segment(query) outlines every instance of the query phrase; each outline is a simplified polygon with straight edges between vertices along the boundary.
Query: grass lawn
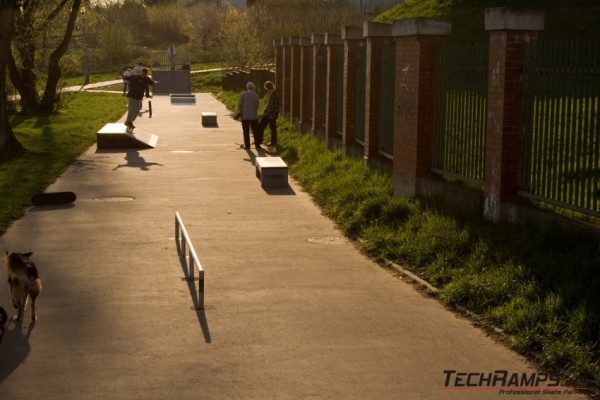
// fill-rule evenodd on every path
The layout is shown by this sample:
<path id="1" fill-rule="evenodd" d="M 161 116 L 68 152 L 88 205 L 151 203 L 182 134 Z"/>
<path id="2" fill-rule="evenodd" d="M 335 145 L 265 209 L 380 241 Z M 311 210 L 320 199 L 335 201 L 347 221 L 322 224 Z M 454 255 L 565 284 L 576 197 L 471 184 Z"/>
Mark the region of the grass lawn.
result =
<path id="1" fill-rule="evenodd" d="M 96 132 L 108 121 L 116 120 L 126 112 L 126 101 L 123 96 L 103 93 L 64 93 L 64 106 L 58 113 L 33 116 L 14 115 L 10 118 L 10 123 L 18 139 L 27 151 L 21 154 L 0 157 L 0 194 L 0 234 L 5 232 L 10 223 L 23 215 L 24 207 L 29 206 L 32 194 L 43 192 L 80 154 L 96 141 Z"/>
<path id="2" fill-rule="evenodd" d="M 310 136 L 298 133 L 290 122 L 282 118 L 277 122 L 280 129 L 278 153 L 288 162 L 291 175 L 295 177 L 321 208 L 351 238 L 357 240 L 363 252 L 378 261 L 392 261 L 400 264 L 440 288 L 439 300 L 450 307 L 463 307 L 481 316 L 483 327 L 499 327 L 504 331 L 503 339 L 510 347 L 531 358 L 541 366 L 562 373 L 567 384 L 600 388 L 600 284 L 600 256 L 597 239 L 564 231 L 555 225 L 542 229 L 533 224 L 512 225 L 491 223 L 471 213 L 453 207 L 440 198 L 406 199 L 393 197 L 391 177 L 365 167 L 362 161 L 342 156 L 340 152 L 328 150 L 322 142 Z M 220 99 L 231 109 L 235 108 L 239 93 L 219 93 Z"/>

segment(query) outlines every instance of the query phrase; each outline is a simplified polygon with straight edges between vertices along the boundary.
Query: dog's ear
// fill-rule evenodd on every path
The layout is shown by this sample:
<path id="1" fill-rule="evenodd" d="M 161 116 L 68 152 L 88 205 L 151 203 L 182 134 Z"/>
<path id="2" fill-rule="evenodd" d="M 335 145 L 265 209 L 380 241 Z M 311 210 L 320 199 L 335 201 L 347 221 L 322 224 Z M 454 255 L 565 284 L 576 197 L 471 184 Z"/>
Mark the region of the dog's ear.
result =
<path id="1" fill-rule="evenodd" d="M 33 253 L 34 252 L 30 252 L 26 253 L 23 253 L 23 255 L 29 258 Z"/>

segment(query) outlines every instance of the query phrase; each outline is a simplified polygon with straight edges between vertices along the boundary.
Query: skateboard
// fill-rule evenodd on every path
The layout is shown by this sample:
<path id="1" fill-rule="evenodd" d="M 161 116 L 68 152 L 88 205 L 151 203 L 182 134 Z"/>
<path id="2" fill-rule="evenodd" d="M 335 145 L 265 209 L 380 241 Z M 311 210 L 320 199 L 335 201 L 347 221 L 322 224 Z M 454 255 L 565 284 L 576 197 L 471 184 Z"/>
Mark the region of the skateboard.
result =
<path id="1" fill-rule="evenodd" d="M 59 205 L 73 203 L 76 199 L 76 194 L 72 192 L 52 192 L 48 193 L 42 193 L 33 195 L 31 199 L 31 203 L 35 206 L 54 205 Z"/>
<path id="2" fill-rule="evenodd" d="M 149 116 L 149 118 L 152 118 L 152 104 L 150 99 L 148 102 Z"/>

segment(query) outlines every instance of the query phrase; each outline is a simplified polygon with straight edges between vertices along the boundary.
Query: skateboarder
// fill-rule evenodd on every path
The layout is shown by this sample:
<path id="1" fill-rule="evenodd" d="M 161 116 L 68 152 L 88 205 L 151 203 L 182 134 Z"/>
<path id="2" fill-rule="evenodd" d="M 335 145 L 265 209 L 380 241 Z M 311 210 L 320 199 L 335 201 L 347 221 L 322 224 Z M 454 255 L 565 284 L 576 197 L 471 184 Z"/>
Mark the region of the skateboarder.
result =
<path id="1" fill-rule="evenodd" d="M 145 91 L 148 85 L 153 86 L 160 82 L 155 81 L 148 77 L 148 69 L 144 67 L 139 75 L 132 75 L 125 78 L 129 83 L 129 90 L 127 94 L 128 98 L 128 112 L 125 124 L 127 127 L 128 131 L 132 131 L 135 127 L 133 123 L 137 117 L 142 107 L 142 98 L 144 97 Z"/>

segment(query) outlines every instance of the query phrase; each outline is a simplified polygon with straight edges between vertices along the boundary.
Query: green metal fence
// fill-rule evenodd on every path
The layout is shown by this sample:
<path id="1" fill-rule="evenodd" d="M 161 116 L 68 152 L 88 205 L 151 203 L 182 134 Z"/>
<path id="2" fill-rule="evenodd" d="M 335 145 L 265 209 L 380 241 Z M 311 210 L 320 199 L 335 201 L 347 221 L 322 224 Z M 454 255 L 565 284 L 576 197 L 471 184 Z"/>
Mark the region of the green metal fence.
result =
<path id="1" fill-rule="evenodd" d="M 379 127 L 379 151 L 385 155 L 391 155 L 393 154 L 395 94 L 395 70 L 396 48 L 394 41 L 383 45 L 381 52 L 380 74 L 381 79 L 380 84 L 380 100 Z"/>
<path id="2" fill-rule="evenodd" d="M 355 102 L 356 100 L 356 127 L 355 138 L 360 144 L 364 144 L 365 136 L 365 113 L 366 91 L 366 45 L 359 45 L 358 50 L 357 72 L 356 93 Z"/>
<path id="3" fill-rule="evenodd" d="M 308 53 L 308 60 L 306 65 L 311 66 L 307 70 L 306 82 L 303 82 L 303 90 L 307 90 L 306 99 L 306 104 L 308 111 L 306 114 L 308 118 L 308 122 L 312 123 L 313 117 L 312 109 L 313 107 L 313 78 L 314 80 L 313 65 L 314 53 L 312 47 Z"/>
<path id="4" fill-rule="evenodd" d="M 446 42 L 438 49 L 436 75 L 436 106 L 434 120 L 435 125 L 433 167 L 435 172 L 482 186 L 484 177 L 487 92 L 488 42 L 474 43 Z"/>
<path id="5" fill-rule="evenodd" d="M 526 129 L 523 133 L 523 160 L 521 164 L 520 195 L 600 217 L 600 41 L 544 41 L 540 41 L 534 46 L 528 46 L 526 55 L 525 78 Z"/>
<path id="6" fill-rule="evenodd" d="M 337 88 L 336 93 L 336 133 L 342 136 L 343 128 L 343 100 L 344 88 L 343 84 L 344 80 L 344 46 L 340 46 L 336 49 L 337 55 L 337 61 L 336 84 Z"/>

